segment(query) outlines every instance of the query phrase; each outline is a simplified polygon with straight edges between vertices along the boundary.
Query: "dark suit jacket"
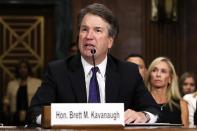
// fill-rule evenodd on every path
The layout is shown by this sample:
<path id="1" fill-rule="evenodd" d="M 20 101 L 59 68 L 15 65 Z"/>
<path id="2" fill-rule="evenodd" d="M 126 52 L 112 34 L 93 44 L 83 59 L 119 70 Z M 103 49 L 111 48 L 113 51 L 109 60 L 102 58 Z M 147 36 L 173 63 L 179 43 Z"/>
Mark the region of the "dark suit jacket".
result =
<path id="1" fill-rule="evenodd" d="M 44 79 L 42 84 L 33 98 L 31 103 L 30 112 L 31 119 L 35 119 L 36 115 L 41 114 L 41 107 L 44 105 L 49 105 L 53 102 L 62 103 L 87 103 L 86 88 L 85 81 L 85 77 L 80 55 L 76 55 L 65 60 L 60 60 L 50 63 L 46 71 Z M 134 109 L 140 111 L 144 111 L 145 110 L 150 112 L 154 114 L 159 114 L 159 108 L 145 86 L 141 77 L 138 70 L 138 67 L 134 64 L 127 62 L 120 61 L 108 54 L 108 58 L 106 70 L 106 75 L 105 94 L 107 103 L 124 103 L 125 110 L 128 109 Z"/>
<path id="2" fill-rule="evenodd" d="M 194 113 L 194 125 L 196 125 L 197 127 L 197 101 L 196 104 L 196 109 Z"/>

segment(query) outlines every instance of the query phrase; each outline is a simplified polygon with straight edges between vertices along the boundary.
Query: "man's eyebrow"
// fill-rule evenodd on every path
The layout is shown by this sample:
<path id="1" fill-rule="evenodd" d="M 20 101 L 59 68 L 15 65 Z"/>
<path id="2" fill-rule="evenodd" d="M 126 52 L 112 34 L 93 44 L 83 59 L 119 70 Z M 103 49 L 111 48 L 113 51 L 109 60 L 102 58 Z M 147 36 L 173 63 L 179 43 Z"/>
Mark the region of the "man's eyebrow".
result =
<path id="1" fill-rule="evenodd" d="M 100 26 L 95 26 L 95 28 L 103 28 Z"/>
<path id="2" fill-rule="evenodd" d="M 81 25 L 81 27 L 87 27 L 87 25 Z"/>

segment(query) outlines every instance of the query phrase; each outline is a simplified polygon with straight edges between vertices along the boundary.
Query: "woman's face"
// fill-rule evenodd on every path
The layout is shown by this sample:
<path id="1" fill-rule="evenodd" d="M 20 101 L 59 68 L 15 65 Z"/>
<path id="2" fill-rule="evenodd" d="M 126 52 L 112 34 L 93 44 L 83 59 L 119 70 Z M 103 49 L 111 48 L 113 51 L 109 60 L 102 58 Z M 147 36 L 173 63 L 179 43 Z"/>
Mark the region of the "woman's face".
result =
<path id="1" fill-rule="evenodd" d="M 22 79 L 27 78 L 29 74 L 27 64 L 25 63 L 21 63 L 20 66 L 19 70 L 19 74 Z"/>
<path id="2" fill-rule="evenodd" d="M 161 61 L 160 63 L 156 64 L 152 71 L 151 72 L 150 79 L 150 83 L 153 88 L 162 88 L 166 87 L 166 89 L 169 83 L 170 85 L 171 81 L 171 76 L 169 65 L 165 62 Z"/>
<path id="3" fill-rule="evenodd" d="M 195 86 L 195 82 L 193 78 L 194 77 L 187 77 L 183 83 L 183 92 L 184 94 L 188 94 L 194 92 L 196 87 Z"/>

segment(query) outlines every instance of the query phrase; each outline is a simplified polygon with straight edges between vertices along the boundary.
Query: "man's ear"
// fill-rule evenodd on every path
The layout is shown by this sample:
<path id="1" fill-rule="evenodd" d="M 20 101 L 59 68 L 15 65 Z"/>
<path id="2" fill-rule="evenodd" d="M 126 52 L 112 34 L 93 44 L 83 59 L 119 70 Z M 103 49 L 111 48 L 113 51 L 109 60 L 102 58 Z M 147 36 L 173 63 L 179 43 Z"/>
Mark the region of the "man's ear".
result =
<path id="1" fill-rule="evenodd" d="M 114 40 L 114 38 L 110 37 L 109 36 L 108 43 L 108 49 L 112 48 Z"/>

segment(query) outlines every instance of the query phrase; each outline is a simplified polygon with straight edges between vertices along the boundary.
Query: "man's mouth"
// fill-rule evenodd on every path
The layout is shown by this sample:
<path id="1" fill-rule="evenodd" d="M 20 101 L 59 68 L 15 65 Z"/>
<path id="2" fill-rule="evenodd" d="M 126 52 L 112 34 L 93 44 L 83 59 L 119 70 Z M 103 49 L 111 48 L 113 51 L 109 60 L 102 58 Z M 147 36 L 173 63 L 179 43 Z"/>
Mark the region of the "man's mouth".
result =
<path id="1" fill-rule="evenodd" d="M 96 47 L 92 44 L 85 44 L 84 46 L 88 49 L 92 49 Z"/>

